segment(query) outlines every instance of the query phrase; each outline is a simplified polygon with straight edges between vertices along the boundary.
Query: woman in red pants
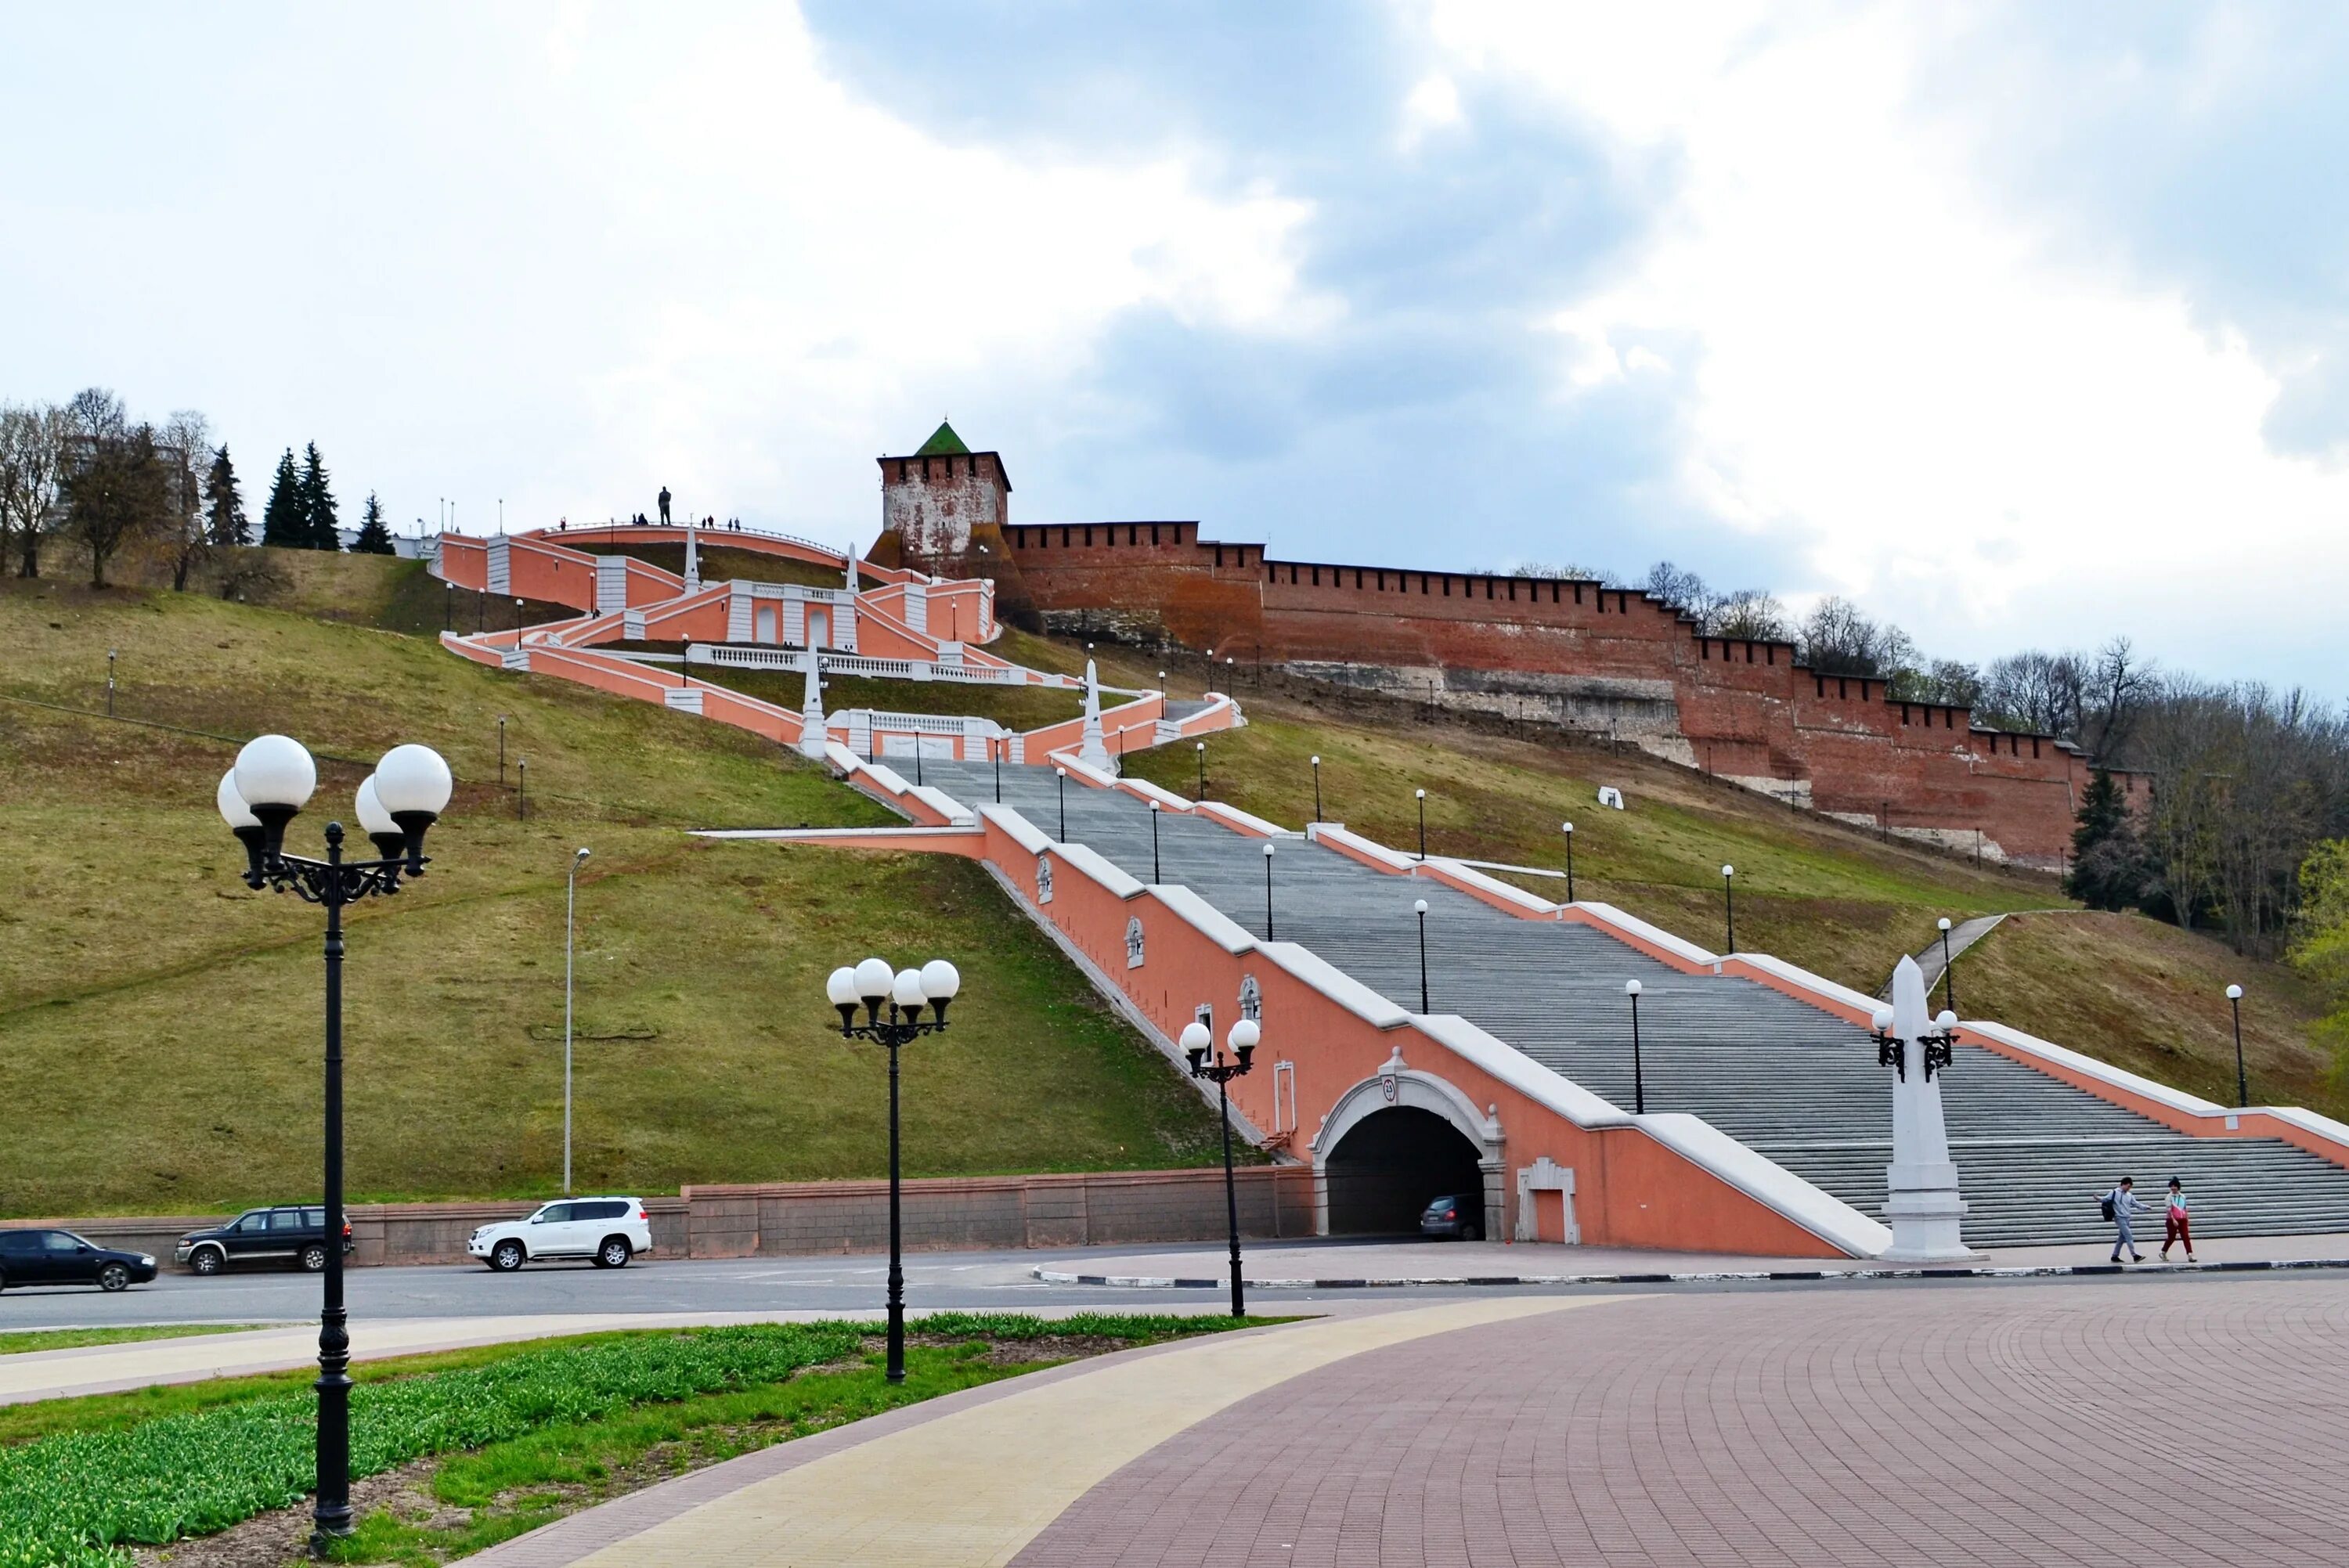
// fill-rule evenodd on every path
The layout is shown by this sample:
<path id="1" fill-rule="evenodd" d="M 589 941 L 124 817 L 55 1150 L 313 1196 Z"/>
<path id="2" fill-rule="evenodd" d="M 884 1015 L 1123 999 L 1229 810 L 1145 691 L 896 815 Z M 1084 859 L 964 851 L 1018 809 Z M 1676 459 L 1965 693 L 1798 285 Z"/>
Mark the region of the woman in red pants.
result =
<path id="1" fill-rule="evenodd" d="M 2165 1217 L 2165 1240 L 2159 1255 L 2166 1263 L 2170 1246 L 2183 1243 L 2189 1264 L 2196 1262 L 2191 1236 L 2189 1207 L 2179 1179 L 2174 1177 L 2169 1180 Z"/>

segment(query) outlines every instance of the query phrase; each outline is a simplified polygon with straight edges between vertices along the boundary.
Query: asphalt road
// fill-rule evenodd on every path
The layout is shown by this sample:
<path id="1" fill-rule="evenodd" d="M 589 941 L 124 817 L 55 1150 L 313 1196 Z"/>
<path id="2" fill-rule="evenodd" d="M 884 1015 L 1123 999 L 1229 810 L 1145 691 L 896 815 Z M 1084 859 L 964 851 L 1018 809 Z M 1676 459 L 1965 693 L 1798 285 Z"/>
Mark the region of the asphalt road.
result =
<path id="1" fill-rule="evenodd" d="M 374 1267 L 349 1271 L 347 1301 L 355 1320 L 487 1316 L 537 1313 L 832 1312 L 881 1315 L 885 1293 L 885 1257 L 862 1254 L 811 1258 L 637 1261 L 620 1272 L 582 1264 L 533 1264 L 514 1274 L 493 1274 L 480 1265 Z M 201 1279 L 168 1266 L 157 1281 L 111 1296 L 88 1287 L 11 1290 L 0 1295 L 0 1331 L 156 1323 L 273 1323 L 316 1321 L 320 1295 L 317 1278 L 292 1271 L 243 1272 Z M 916 1254 L 907 1260 L 908 1307 L 1007 1311 L 1095 1306 L 1110 1310 L 1216 1310 L 1226 1298 L 1222 1290 L 1044 1285 L 1030 1272 L 1040 1265 L 1075 1271 L 1131 1249 L 1022 1249 L 1010 1251 Z M 1259 1313 L 1313 1313 L 1337 1306 L 1506 1294 L 1620 1293 L 1622 1287 L 1553 1285 L 1251 1291 L 1248 1305 Z M 1898 1282 L 1675 1284 L 1669 1291 L 1896 1290 L 2002 1289 L 2025 1281 L 1927 1281 Z M 1223 1247 L 1204 1243 L 1194 1248 L 1157 1246 L 1154 1254 L 1196 1254 L 1185 1274 L 1222 1277 Z M 2137 1275 L 2147 1285 L 2215 1284 L 2230 1275 Z M 2340 1275 L 2313 1273 L 2297 1278 L 2339 1282 Z M 1341 1254 L 1348 1242 L 1318 1243 Z M 1442 1260 L 1441 1243 L 1431 1243 L 1431 1259 Z"/>

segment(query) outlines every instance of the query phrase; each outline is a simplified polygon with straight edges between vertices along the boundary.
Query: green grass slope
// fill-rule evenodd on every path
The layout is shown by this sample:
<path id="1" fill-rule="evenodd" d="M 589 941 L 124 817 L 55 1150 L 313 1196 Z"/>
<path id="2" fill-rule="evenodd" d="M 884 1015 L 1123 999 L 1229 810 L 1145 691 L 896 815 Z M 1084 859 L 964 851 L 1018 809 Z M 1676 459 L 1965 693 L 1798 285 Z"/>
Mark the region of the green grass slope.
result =
<path id="1" fill-rule="evenodd" d="M 954 959 L 968 977 L 953 1030 L 906 1053 L 907 1168 L 918 1174 L 1185 1165 L 1211 1155 L 1213 1121 L 1198 1099 L 967 861 L 693 841 L 685 827 L 884 822 L 883 809 L 792 757 L 739 731 L 543 678 L 511 676 L 461 661 L 422 638 L 203 596 L 7 583 L 0 597 L 0 1099 L 11 1111 L 0 1150 L 0 1214 L 204 1211 L 316 1191 L 321 924 L 316 910 L 240 883 L 241 851 L 212 811 L 212 789 L 242 738 L 274 727 L 299 737 L 321 758 L 320 793 L 293 830 L 295 848 L 313 850 L 374 757 L 403 738 L 441 748 L 460 781 L 425 880 L 352 912 L 347 975 L 350 1181 L 355 1198 L 544 1194 L 560 1176 L 564 870 L 574 845 L 595 850 L 579 893 L 576 1180 L 581 1188 L 662 1191 L 689 1181 L 878 1175 L 886 1161 L 885 1065 L 873 1049 L 842 1043 L 822 994 L 826 971 L 864 954 Z M 395 614 L 415 574 L 409 562 L 326 562 L 354 581 L 316 593 L 355 621 Z M 499 715 L 512 762 L 528 761 L 530 816 L 496 780 Z M 118 660 L 119 723 L 63 710 L 102 707 L 107 649 Z"/>

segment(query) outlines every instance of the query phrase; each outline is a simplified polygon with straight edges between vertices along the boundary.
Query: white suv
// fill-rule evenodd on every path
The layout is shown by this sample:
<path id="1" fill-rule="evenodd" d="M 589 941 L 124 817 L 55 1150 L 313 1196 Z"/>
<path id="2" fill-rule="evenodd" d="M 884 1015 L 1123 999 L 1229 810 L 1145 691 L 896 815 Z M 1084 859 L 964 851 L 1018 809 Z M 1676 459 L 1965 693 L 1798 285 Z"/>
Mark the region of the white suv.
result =
<path id="1" fill-rule="evenodd" d="M 640 1198 L 568 1199 L 546 1204 L 524 1220 L 497 1222 L 476 1229 L 468 1240 L 468 1252 L 495 1271 L 512 1272 L 529 1260 L 589 1258 L 597 1267 L 624 1268 L 635 1255 L 652 1251 L 652 1236 L 647 1214 Z"/>

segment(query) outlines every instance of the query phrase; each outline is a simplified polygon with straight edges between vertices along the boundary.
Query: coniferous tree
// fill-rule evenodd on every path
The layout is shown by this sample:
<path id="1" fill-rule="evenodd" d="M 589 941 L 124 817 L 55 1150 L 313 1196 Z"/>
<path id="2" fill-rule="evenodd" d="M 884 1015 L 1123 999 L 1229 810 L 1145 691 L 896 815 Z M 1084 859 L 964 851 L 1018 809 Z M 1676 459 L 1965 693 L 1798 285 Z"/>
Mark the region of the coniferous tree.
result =
<path id="1" fill-rule="evenodd" d="M 352 552 L 390 555 L 397 553 L 392 538 L 385 522 L 381 505 L 376 494 L 370 490 L 365 505 L 362 523 L 352 547 Z"/>
<path id="2" fill-rule="evenodd" d="M 2159 896 L 2154 870 L 2123 794 L 2107 770 L 2097 769 L 2077 812 L 2073 844 L 2073 862 L 2066 882 L 2066 892 L 2095 909 L 2119 911 Z"/>
<path id="3" fill-rule="evenodd" d="M 290 448 L 285 451 L 275 471 L 264 511 L 262 544 L 288 548 L 309 548 L 311 543 L 300 476 Z"/>
<path id="4" fill-rule="evenodd" d="M 329 486 L 329 477 L 315 442 L 306 444 L 299 493 L 310 548 L 337 552 L 341 550 L 336 506 Z"/>
<path id="5" fill-rule="evenodd" d="M 209 542 L 216 546 L 248 545 L 253 542 L 250 522 L 243 507 L 239 483 L 225 443 L 214 451 L 207 480 Z"/>

